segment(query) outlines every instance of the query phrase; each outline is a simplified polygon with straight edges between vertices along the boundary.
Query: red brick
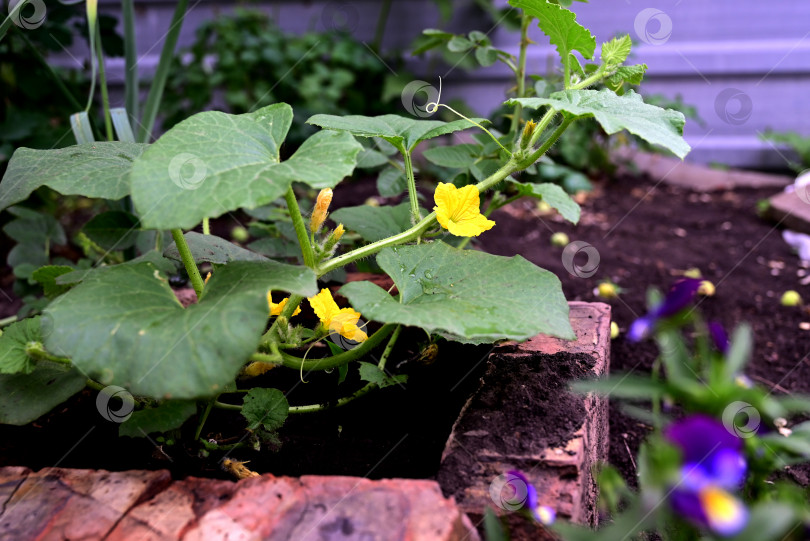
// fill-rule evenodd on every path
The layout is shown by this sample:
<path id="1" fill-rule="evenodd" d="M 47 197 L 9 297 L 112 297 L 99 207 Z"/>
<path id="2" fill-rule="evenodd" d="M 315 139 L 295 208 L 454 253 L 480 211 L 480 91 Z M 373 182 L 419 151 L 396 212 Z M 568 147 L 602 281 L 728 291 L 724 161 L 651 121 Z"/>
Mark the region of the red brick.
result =
<path id="1" fill-rule="evenodd" d="M 482 434 L 463 433 L 465 417 L 486 415 L 486 411 L 475 399 L 486 385 L 487 376 L 482 377 L 482 387 L 466 404 L 445 447 L 438 481 L 453 487 L 461 487 L 451 492 L 459 502 L 462 509 L 475 519 L 479 519 L 488 506 L 502 514 L 506 512 L 494 505 L 489 493 L 490 485 L 496 477 L 514 469 L 524 471 L 538 490 L 540 504 L 554 507 L 560 517 L 593 526 L 597 525 L 598 515 L 595 511 L 598 497 L 598 488 L 591 473 L 592 465 L 607 458 L 608 437 L 607 400 L 591 394 L 582 398 L 585 411 L 584 422 L 568 442 L 560 448 L 547 448 L 527 454 L 513 455 L 505 452 L 495 431 Z M 543 335 L 537 336 L 521 344 L 509 343 L 497 349 L 493 356 L 502 359 L 515 359 L 533 363 L 549 362 L 548 356 L 564 352 L 592 357 L 594 375 L 605 374 L 609 368 L 610 338 L 610 306 L 600 303 L 570 302 L 570 321 L 577 335 L 577 341 L 568 341 Z M 469 454 L 462 442 L 464 437 L 488 438 L 485 447 L 474 459 L 476 465 L 470 469 L 468 460 L 455 460 L 453 455 Z M 488 372 L 498 369 L 498 362 L 490 362 Z M 466 464 L 466 471 L 457 471 L 460 464 Z"/>

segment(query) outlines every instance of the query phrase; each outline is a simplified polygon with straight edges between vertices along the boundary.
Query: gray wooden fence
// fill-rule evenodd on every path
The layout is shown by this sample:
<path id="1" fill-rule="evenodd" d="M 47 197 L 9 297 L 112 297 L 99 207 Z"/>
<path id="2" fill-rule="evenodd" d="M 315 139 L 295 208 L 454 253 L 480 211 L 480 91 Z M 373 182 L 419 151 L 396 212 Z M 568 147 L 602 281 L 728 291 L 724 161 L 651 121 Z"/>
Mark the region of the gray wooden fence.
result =
<path id="1" fill-rule="evenodd" d="M 792 130 L 810 135 L 810 32 L 810 1 L 801 0 L 593 0 L 588 4 L 574 4 L 579 20 L 593 31 L 600 43 L 619 33 L 630 33 L 638 45 L 633 60 L 649 64 L 643 92 L 681 98 L 696 107 L 704 123 L 688 122 L 686 136 L 693 148 L 690 161 L 757 167 L 783 167 L 785 151 L 760 140 L 759 135 L 767 129 Z M 237 5 L 260 8 L 273 16 L 284 31 L 326 30 L 337 27 L 351 30 L 359 40 L 371 42 L 380 5 L 376 0 L 234 2 L 230 1 L 191 0 L 179 43 L 187 46 L 193 39 L 194 30 L 201 21 L 227 13 Z M 410 61 L 410 70 L 433 84 L 441 74 L 446 97 L 462 97 L 483 115 L 497 107 L 511 82 L 509 69 L 497 65 L 470 73 L 448 67 L 426 74 L 424 61 Z M 146 77 L 154 69 L 175 3 L 169 0 L 136 0 L 137 32 L 141 71 Z M 394 0 L 383 47 L 405 49 L 424 27 L 438 26 L 438 11 L 431 0 Z M 477 15 L 470 0 L 456 0 L 455 16 L 444 26 L 456 31 L 477 29 L 489 34 L 497 46 L 515 52 L 515 35 Z M 537 28 L 531 35 L 541 46 L 531 48 L 527 64 L 532 73 L 547 73 L 555 54 Z M 112 85 L 123 81 L 123 60 L 110 59 L 109 72 Z M 120 8 L 116 0 L 101 0 L 101 9 L 115 15 Z M 83 52 L 78 48 L 70 53 L 80 58 Z M 60 61 L 73 62 L 66 55 Z"/>

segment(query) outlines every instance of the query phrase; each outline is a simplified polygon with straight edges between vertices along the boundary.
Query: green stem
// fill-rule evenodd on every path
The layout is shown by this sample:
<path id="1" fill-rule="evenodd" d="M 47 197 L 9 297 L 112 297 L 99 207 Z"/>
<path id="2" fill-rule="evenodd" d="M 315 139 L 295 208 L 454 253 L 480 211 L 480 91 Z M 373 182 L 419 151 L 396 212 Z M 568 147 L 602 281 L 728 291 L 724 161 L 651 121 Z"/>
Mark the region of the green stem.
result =
<path id="1" fill-rule="evenodd" d="M 529 142 L 529 148 L 533 147 L 537 142 L 545 130 L 552 121 L 555 116 L 557 111 L 552 108 L 550 108 L 538 122 L 535 128 L 531 138 Z"/>
<path id="2" fill-rule="evenodd" d="M 395 344 L 400 334 L 402 327 L 401 325 L 397 325 L 397 326 L 390 338 L 387 345 L 378 363 L 378 367 L 380 370 L 384 370 L 388 358 L 393 350 Z"/>
<path id="3" fill-rule="evenodd" d="M 260 342 L 261 345 L 265 347 L 269 347 L 274 350 L 274 353 L 277 352 L 277 342 L 273 338 L 276 334 L 277 329 L 280 321 L 288 322 L 292 316 L 294 310 L 298 307 L 305 297 L 295 294 L 291 294 L 281 313 L 276 319 L 268 330 L 263 336 Z M 277 360 L 272 362 L 278 362 Z"/>
<path id="4" fill-rule="evenodd" d="M 96 53 L 98 65 L 99 83 L 101 91 L 105 126 L 106 135 L 108 141 L 115 141 L 110 110 L 110 103 L 106 77 L 106 72 L 101 40 L 101 36 L 98 25 L 98 21 L 96 21 L 98 38 L 95 42 Z"/>
<path id="5" fill-rule="evenodd" d="M 406 150 L 403 154 L 405 167 L 412 219 L 412 223 L 414 224 L 418 223 L 421 219 L 414 175 L 410 151 Z"/>
<path id="6" fill-rule="evenodd" d="M 150 87 L 139 132 L 139 140 L 143 143 L 148 143 L 153 129 L 173 58 L 174 52 L 188 5 L 188 0 L 178 0 L 164 43 L 161 53 L 160 60 Z"/>
<path id="7" fill-rule="evenodd" d="M 55 84 L 68 100 L 72 108 L 77 111 L 81 110 L 82 106 L 66 86 L 60 77 L 40 52 L 38 48 L 33 45 L 24 32 L 19 33 L 20 36 L 37 59 L 48 71 Z"/>
<path id="8" fill-rule="evenodd" d="M 194 436 L 195 440 L 200 438 L 201 433 L 205 423 L 216 400 L 210 400 L 207 404 L 199 422 Z"/>
<path id="9" fill-rule="evenodd" d="M 532 17 L 524 12 L 521 18 L 520 45 L 520 50 L 518 64 L 516 73 L 517 83 L 516 97 L 521 98 L 525 97 L 525 80 L 527 56 L 526 51 L 529 43 L 528 36 L 528 30 Z M 510 131 L 516 134 L 516 138 L 519 137 L 520 121 L 522 114 L 522 104 L 516 103 L 514 111 Z"/>
<path id="10" fill-rule="evenodd" d="M 586 88 L 600 81 L 605 75 L 605 66 L 604 64 L 599 67 L 597 71 L 590 76 L 579 83 L 570 87 L 576 90 Z"/>
<path id="11" fill-rule="evenodd" d="M 181 229 L 172 229 L 171 232 L 177 248 L 195 292 L 198 299 L 202 294 L 204 287 L 204 283 Z"/>
<path id="12" fill-rule="evenodd" d="M 282 358 L 278 353 L 274 354 L 257 353 L 258 352 L 253 354 L 249 358 L 249 360 L 255 362 L 259 362 L 271 364 L 282 364 Z"/>
<path id="13" fill-rule="evenodd" d="M 371 46 L 376 52 L 380 52 L 382 43 L 385 33 L 385 27 L 387 23 L 391 5 L 391 0 L 383 0 L 377 22 L 374 39 Z"/>
<path id="14" fill-rule="evenodd" d="M 524 169 L 535 162 L 548 151 L 559 138 L 567 129 L 570 124 L 575 120 L 569 117 L 564 119 L 563 121 L 544 143 L 524 161 L 521 162 L 521 169 Z"/>
<path id="15" fill-rule="evenodd" d="M 285 194 L 285 198 L 298 240 L 301 247 L 304 263 L 308 267 L 315 268 L 315 257 L 309 237 L 307 228 L 303 218 L 292 187 L 291 185 Z"/>
<path id="16" fill-rule="evenodd" d="M 70 366 L 72 363 L 69 358 L 56 356 L 46 351 L 41 343 L 37 342 L 29 342 L 25 347 L 25 354 L 36 361 L 47 361 Z"/>
<path id="17" fill-rule="evenodd" d="M 205 235 L 209 235 L 211 234 L 210 229 L 210 221 L 207 217 L 203 219 L 202 224 L 203 234 Z"/>
<path id="18" fill-rule="evenodd" d="M 17 315 L 13 315 L 2 319 L 0 319 L 0 328 L 11 324 L 17 321 Z"/>
<path id="19" fill-rule="evenodd" d="M 220 409 L 230 410 L 237 411 L 241 411 L 243 406 L 237 405 L 229 404 L 214 400 L 212 403 L 213 407 Z"/>
<path id="20" fill-rule="evenodd" d="M 94 390 L 99 391 L 101 391 L 106 387 L 91 379 L 86 380 L 86 386 Z"/>
<path id="21" fill-rule="evenodd" d="M 346 397 L 340 398 L 335 404 L 314 404 L 298 406 L 289 406 L 289 414 L 300 413 L 312 413 L 333 408 L 340 407 L 354 400 L 363 396 L 378 386 L 373 383 L 369 383 L 352 394 Z"/>
<path id="22" fill-rule="evenodd" d="M 415 240 L 436 222 L 436 213 L 433 212 L 409 229 L 401 233 L 361 247 L 325 262 L 316 271 L 317 275 L 321 276 L 331 271 L 363 258 L 373 255 L 384 248 L 394 246 Z M 529 161 L 530 157 L 520 162 L 512 158 L 489 177 L 476 185 L 480 193 L 488 190 L 512 173 L 519 170 L 524 169 L 536 161 L 543 152 L 533 154 L 535 160 Z"/>
<path id="23" fill-rule="evenodd" d="M 135 30 L 134 0 L 122 0 L 122 14 L 124 30 L 125 56 L 125 106 L 132 126 L 136 126 L 138 117 L 138 93 L 139 89 L 137 63 L 137 56 Z"/>
<path id="24" fill-rule="evenodd" d="M 304 360 L 281 351 L 282 363 L 285 367 L 306 371 L 321 370 L 326 370 L 338 367 L 360 358 L 377 346 L 395 329 L 396 324 L 385 324 L 359 346 L 336 355 L 319 359 L 309 360 Z"/>

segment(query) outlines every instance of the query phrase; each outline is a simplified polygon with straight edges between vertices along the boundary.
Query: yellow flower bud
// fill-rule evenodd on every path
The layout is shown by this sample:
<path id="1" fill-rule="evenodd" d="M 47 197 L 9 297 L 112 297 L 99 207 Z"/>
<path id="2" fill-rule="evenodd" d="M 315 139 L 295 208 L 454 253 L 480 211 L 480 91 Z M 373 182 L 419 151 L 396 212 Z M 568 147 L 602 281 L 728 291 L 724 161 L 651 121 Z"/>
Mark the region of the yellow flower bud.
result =
<path id="1" fill-rule="evenodd" d="M 522 133 L 520 141 L 520 146 L 521 150 L 526 150 L 532 137 L 536 127 L 536 123 L 530 119 L 526 124 Z"/>
<path id="2" fill-rule="evenodd" d="M 336 228 L 333 233 L 333 236 L 337 242 L 338 242 L 345 232 L 345 228 L 344 228 L 343 224 L 339 224 Z"/>
<path id="3" fill-rule="evenodd" d="M 326 218 L 328 213 L 328 209 L 331 203 L 333 193 L 331 189 L 327 188 L 321 190 L 318 195 L 316 200 L 315 207 L 312 213 L 310 224 L 310 232 L 315 233 L 319 230 Z"/>
<path id="4" fill-rule="evenodd" d="M 212 274 L 211 272 L 208 272 L 204 280 L 204 283 L 207 284 Z"/>

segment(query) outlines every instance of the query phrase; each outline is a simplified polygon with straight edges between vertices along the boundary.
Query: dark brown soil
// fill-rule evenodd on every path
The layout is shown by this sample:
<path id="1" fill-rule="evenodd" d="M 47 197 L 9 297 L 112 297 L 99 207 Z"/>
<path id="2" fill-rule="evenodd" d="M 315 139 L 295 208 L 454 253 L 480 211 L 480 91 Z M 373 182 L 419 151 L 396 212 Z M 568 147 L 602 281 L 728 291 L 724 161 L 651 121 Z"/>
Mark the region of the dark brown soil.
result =
<path id="1" fill-rule="evenodd" d="M 504 457 L 541 456 L 547 448 L 564 446 L 585 421 L 585 409 L 582 398 L 566 391 L 570 382 L 588 377 L 593 374 L 594 358 L 584 354 L 559 353 L 532 360 L 509 355 L 492 354 L 484 379 L 485 384 L 469 403 L 465 414 L 454 428 L 459 447 L 448 454 L 437 479 L 446 495 L 455 495 L 458 502 L 463 504 L 463 492 L 470 484 L 470 476 L 481 475 L 481 449 Z M 482 437 L 464 437 L 462 447 L 459 437 L 480 433 Z M 515 465 L 521 469 L 527 465 Z"/>
<path id="2" fill-rule="evenodd" d="M 717 295 L 700 304 L 707 317 L 731 327 L 744 320 L 752 324 L 757 348 L 748 375 L 778 392 L 810 392 L 810 332 L 798 327 L 810 317 L 802 308 L 781 308 L 778 300 L 784 290 L 796 289 L 810 297 L 798 282 L 802 269 L 774 226 L 756 215 L 756 202 L 773 194 L 773 190 L 738 190 L 701 195 L 665 185 L 654 186 L 649 180 L 626 176 L 601 185 L 583 205 L 583 219 L 578 226 L 537 215 L 533 201 L 520 202 L 493 215 L 497 227 L 480 236 L 480 248 L 499 255 L 519 254 L 560 276 L 568 300 L 598 300 L 592 291 L 601 280 L 610 279 L 624 289 L 619 299 L 612 301 L 615 319 L 624 332 L 634 318 L 643 313 L 646 287 L 666 288 L 682 270 L 695 266 L 717 285 Z M 371 476 L 430 477 L 436 474 L 441 450 L 460 407 L 477 385 L 489 348 L 472 348 L 444 343 L 440 359 L 427 368 L 412 361 L 401 368 L 412 375 L 406 391 L 395 386 L 335 411 L 292 418 L 281 434 L 282 446 L 278 453 L 237 449 L 230 456 L 251 462 L 253 469 L 281 474 L 327 473 Z M 216 467 L 217 452 L 207 459 L 196 458 L 196 450 L 143 440 L 116 439 L 117 425 L 101 420 L 95 408 L 93 393 L 86 391 L 28 428 L 0 427 L 0 465 L 16 464 L 117 469 L 170 467 L 176 475 L 223 475 Z M 611 404 L 611 461 L 631 480 L 635 472 L 631 457 L 650 427 L 622 415 L 616 404 Z M 269 385 L 295 390 L 289 399 L 294 403 L 323 402 L 325 393 L 349 394 L 359 383 L 351 378 L 335 391 L 336 373 L 307 378 L 311 383 L 297 384 L 297 374 L 279 370 L 267 375 Z M 571 240 L 585 240 L 598 249 L 601 260 L 598 272 L 588 279 L 568 275 L 561 261 L 562 248 L 550 246 L 550 235 L 558 231 L 567 232 Z M 648 371 L 656 353 L 651 343 L 631 344 L 622 336 L 612 343 L 612 371 Z M 217 410 L 206 426 L 206 436 L 225 440 L 242 432 L 243 420 Z M 375 191 L 371 183 L 336 191 L 334 208 L 361 202 Z M 425 334 L 414 333 L 400 340 L 408 347 L 388 365 L 397 370 L 397 364 L 416 356 Z M 7 268 L 0 285 L 9 285 Z"/>

